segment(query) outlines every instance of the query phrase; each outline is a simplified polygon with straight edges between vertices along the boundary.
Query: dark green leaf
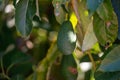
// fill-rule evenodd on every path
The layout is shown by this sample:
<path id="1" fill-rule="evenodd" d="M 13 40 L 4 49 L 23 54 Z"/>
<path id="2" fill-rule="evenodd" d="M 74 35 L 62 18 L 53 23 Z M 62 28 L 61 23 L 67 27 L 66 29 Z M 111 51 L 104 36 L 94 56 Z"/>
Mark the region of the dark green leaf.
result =
<path id="1" fill-rule="evenodd" d="M 64 55 L 62 61 L 61 65 L 62 73 L 65 79 L 66 80 L 76 80 L 77 76 L 77 67 L 74 59 L 72 55 L 73 54 L 69 55 Z"/>
<path id="2" fill-rule="evenodd" d="M 32 71 L 32 63 L 30 62 L 25 62 L 23 63 L 20 64 L 20 63 L 14 66 L 9 70 L 9 74 L 12 76 L 21 74 L 24 75 L 30 74 L 28 73 Z"/>
<path id="3" fill-rule="evenodd" d="M 16 6 L 16 4 L 17 0 L 13 0 L 13 5 Z"/>
<path id="4" fill-rule="evenodd" d="M 119 80 L 120 78 L 120 72 L 104 72 L 106 73 L 100 72 L 96 72 L 95 75 L 95 80 Z"/>
<path id="5" fill-rule="evenodd" d="M 91 71 L 92 70 L 90 70 L 86 72 L 85 75 L 85 79 L 83 80 L 89 80 L 90 79 Z"/>
<path id="6" fill-rule="evenodd" d="M 25 56 L 21 57 L 18 58 L 20 59 L 15 59 L 13 56 L 14 60 L 13 62 L 12 60 L 12 62 L 8 68 L 7 67 L 7 71 L 8 71 L 17 64 L 21 64 L 20 63 L 24 64 L 24 62 L 26 62 L 31 59 L 29 58 L 31 57 Z"/>
<path id="7" fill-rule="evenodd" d="M 6 70 L 6 73 L 13 77 L 14 76 L 18 74 L 21 74 L 26 75 L 32 70 L 32 66 L 31 57 L 24 53 L 14 50 L 15 51 L 12 51 L 8 53 L 3 56 L 3 65 Z"/>
<path id="8" fill-rule="evenodd" d="M 111 72 L 116 71 L 120 71 L 120 62 L 119 64 L 120 60 L 120 45 L 116 47 L 108 53 L 108 54 L 104 59 L 101 64 L 98 70 L 102 71 L 106 71 L 104 72 L 109 71 L 113 71 Z"/>
<path id="9" fill-rule="evenodd" d="M 1 12 L 3 0 L 0 0 L 0 10 Z"/>
<path id="10" fill-rule="evenodd" d="M 72 25 L 70 21 L 66 21 L 62 23 L 64 24 L 61 25 L 61 28 L 58 34 L 57 42 L 59 50 L 65 55 L 73 54 L 71 53 L 74 51 L 76 44 L 76 36 L 73 29 Z"/>
<path id="11" fill-rule="evenodd" d="M 30 61 L 31 57 L 27 55 L 24 53 L 23 53 L 15 50 L 11 52 L 6 54 L 5 56 L 4 54 L 3 61 L 6 67 L 10 69 L 12 67 L 17 64 L 19 64 L 23 63 L 27 61 Z"/>
<path id="12" fill-rule="evenodd" d="M 87 7 L 90 12 L 95 12 L 96 10 L 103 1 L 104 0 L 87 0 Z"/>
<path id="13" fill-rule="evenodd" d="M 120 41 L 120 0 L 111 0 L 112 4 L 113 7 L 116 14 L 118 18 L 119 29 L 118 30 L 118 38 Z"/>
<path id="14" fill-rule="evenodd" d="M 22 75 L 18 75 L 14 76 L 11 80 L 25 80 L 24 76 Z"/>
<path id="15" fill-rule="evenodd" d="M 81 58 L 80 61 L 81 62 L 90 62 L 91 61 L 88 55 L 83 55 L 85 56 Z M 98 55 L 94 54 L 91 54 L 95 62 L 96 61 L 100 59 Z"/>
<path id="16" fill-rule="evenodd" d="M 15 20 L 16 26 L 19 32 L 25 37 L 29 35 L 32 29 L 32 19 L 35 14 L 36 10 L 35 4 L 35 0 L 21 0 L 17 3 L 16 7 L 15 16 Z"/>
<path id="17" fill-rule="evenodd" d="M 0 60 L 4 55 L 5 53 L 4 52 L 0 52 Z"/>

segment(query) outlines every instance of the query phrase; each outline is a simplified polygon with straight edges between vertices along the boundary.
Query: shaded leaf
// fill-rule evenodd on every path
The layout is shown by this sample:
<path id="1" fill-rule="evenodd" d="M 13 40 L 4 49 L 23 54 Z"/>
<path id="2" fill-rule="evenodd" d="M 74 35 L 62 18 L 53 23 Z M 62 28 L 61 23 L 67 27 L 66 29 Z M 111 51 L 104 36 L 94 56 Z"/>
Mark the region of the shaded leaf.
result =
<path id="1" fill-rule="evenodd" d="M 0 59 L 6 54 L 4 52 L 0 52 Z"/>
<path id="2" fill-rule="evenodd" d="M 17 3 L 15 13 L 15 21 L 17 30 L 25 37 L 29 35 L 32 29 L 32 19 L 35 14 L 36 10 L 35 4 L 35 0 L 21 0 Z"/>
<path id="3" fill-rule="evenodd" d="M 78 19 L 79 24 L 77 26 L 77 37 L 79 42 L 81 46 L 82 47 L 84 36 L 88 28 L 88 27 L 91 23 L 91 19 L 88 14 L 88 11 L 85 4 L 86 4 L 85 0 L 80 1 L 82 2 L 78 2 L 78 6 L 79 4 L 78 8 L 78 12 L 76 12 L 76 15 Z M 73 0 L 73 1 L 74 1 L 75 0 Z M 76 5 L 76 7 L 77 7 L 77 6 Z M 78 13 L 79 13 L 79 14 L 78 15 Z M 78 18 L 78 16 L 79 16 L 79 17 Z M 80 19 L 79 20 L 79 18 L 80 18 Z"/>
<path id="4" fill-rule="evenodd" d="M 90 78 L 91 70 L 90 70 L 86 72 L 85 75 L 86 76 L 84 80 L 89 80 Z"/>
<path id="5" fill-rule="evenodd" d="M 118 26 L 119 24 L 118 33 L 118 38 L 120 41 L 120 0 L 111 0 L 112 4 L 113 7 L 118 19 Z"/>
<path id="6" fill-rule="evenodd" d="M 0 11 L 4 10 L 5 7 L 9 0 L 0 0 Z"/>
<path id="7" fill-rule="evenodd" d="M 91 61 L 88 55 L 86 55 L 80 59 L 80 62 L 90 62 Z M 98 55 L 94 54 L 91 54 L 94 60 L 94 61 L 98 61 L 100 59 Z"/>
<path id="8" fill-rule="evenodd" d="M 22 75 L 17 75 L 11 78 L 13 79 L 10 80 L 25 80 L 24 76 Z"/>
<path id="9" fill-rule="evenodd" d="M 93 31 L 93 25 L 94 24 L 90 23 L 87 30 L 86 34 L 85 34 L 82 46 L 82 51 L 85 51 L 91 49 L 93 46 L 97 41 L 96 37 Z"/>
<path id="10" fill-rule="evenodd" d="M 96 72 L 95 75 L 95 80 L 119 80 L 120 78 L 120 72 Z"/>
<path id="11" fill-rule="evenodd" d="M 2 10 L 3 6 L 3 0 L 0 0 L 0 12 Z"/>
<path id="12" fill-rule="evenodd" d="M 72 54 L 70 55 L 64 55 L 62 59 L 61 67 L 62 73 L 65 79 L 66 80 L 76 80 L 77 78 L 77 66 L 74 59 Z"/>
<path id="13" fill-rule="evenodd" d="M 16 6 L 17 0 L 13 0 L 13 5 Z"/>
<path id="14" fill-rule="evenodd" d="M 109 71 L 111 72 L 112 70 L 112 72 L 115 71 L 120 71 L 120 62 L 119 64 L 120 60 L 120 45 L 116 47 L 108 53 L 108 54 L 104 59 L 101 64 L 98 70 L 102 71 L 106 71 L 104 72 Z"/>
<path id="15" fill-rule="evenodd" d="M 14 61 L 12 61 L 12 63 L 10 65 L 7 69 L 9 71 L 12 67 L 14 67 L 15 65 L 22 63 L 23 64 L 24 62 L 26 62 L 30 60 L 30 57 L 27 56 L 19 57 L 19 59 L 15 60 L 15 58 L 13 57 Z M 14 55 L 13 55 L 14 56 Z"/>
<path id="16" fill-rule="evenodd" d="M 9 71 L 9 75 L 11 75 L 12 76 L 22 74 L 20 75 L 25 75 L 29 74 L 32 70 L 32 63 L 28 61 L 29 62 L 24 61 L 26 62 L 20 64 L 20 63 L 16 65 L 13 66 Z"/>
<path id="17" fill-rule="evenodd" d="M 6 74 L 10 75 L 12 77 L 18 74 L 26 75 L 32 70 L 32 66 L 31 57 L 24 53 L 14 50 L 15 51 L 12 51 L 8 53 L 3 56 L 3 65 L 6 70 Z"/>
<path id="18" fill-rule="evenodd" d="M 15 51 L 15 50 L 11 52 L 6 54 L 5 56 L 4 54 L 3 61 L 5 65 L 8 69 L 12 68 L 14 65 L 23 63 L 27 61 L 30 61 L 31 57 L 21 52 L 17 51 Z"/>
<path id="19" fill-rule="evenodd" d="M 87 0 L 87 7 L 90 12 L 95 12 L 96 10 L 103 1 L 104 0 Z"/>
<path id="20" fill-rule="evenodd" d="M 59 50 L 65 55 L 73 54 L 71 53 L 74 51 L 76 44 L 76 36 L 73 30 L 73 29 L 72 25 L 70 21 L 66 21 L 62 23 L 64 24 L 61 25 L 61 28 L 58 34 L 57 43 Z"/>
<path id="21" fill-rule="evenodd" d="M 79 41 L 80 47 L 81 49 L 83 42 L 84 36 L 81 28 L 79 24 L 77 24 L 76 28 L 77 32 L 76 33 L 78 41 Z"/>
<path id="22" fill-rule="evenodd" d="M 85 4 L 86 2 L 83 0 L 80 2 L 79 3 L 79 7 L 78 5 L 80 20 L 81 18 L 81 25 L 83 28 L 83 34 L 85 34 L 90 23 L 91 23 L 91 19 L 88 14 L 88 11 Z"/>

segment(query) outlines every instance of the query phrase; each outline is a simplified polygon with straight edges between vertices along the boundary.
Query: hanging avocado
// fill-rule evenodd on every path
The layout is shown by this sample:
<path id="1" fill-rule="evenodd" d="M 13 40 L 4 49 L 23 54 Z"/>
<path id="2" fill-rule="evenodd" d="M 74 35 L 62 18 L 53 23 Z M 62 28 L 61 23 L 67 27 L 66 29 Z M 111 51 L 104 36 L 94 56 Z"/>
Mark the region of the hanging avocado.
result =
<path id="1" fill-rule="evenodd" d="M 73 27 L 70 21 L 66 21 L 62 23 L 64 24 L 61 25 L 61 28 L 58 34 L 57 43 L 59 50 L 65 55 L 73 54 L 71 53 L 74 51 L 76 44 L 76 34 L 74 32 Z"/>

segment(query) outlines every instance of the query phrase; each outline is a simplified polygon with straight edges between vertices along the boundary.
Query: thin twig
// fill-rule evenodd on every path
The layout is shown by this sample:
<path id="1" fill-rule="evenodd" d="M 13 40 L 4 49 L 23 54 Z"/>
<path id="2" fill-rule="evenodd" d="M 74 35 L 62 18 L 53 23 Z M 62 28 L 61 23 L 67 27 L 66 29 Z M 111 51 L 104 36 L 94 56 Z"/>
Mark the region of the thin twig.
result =
<path id="1" fill-rule="evenodd" d="M 2 56 L 0 62 L 1 60 L 1 68 L 3 76 L 7 79 L 10 80 L 10 79 L 5 73 L 5 71 L 3 65 L 3 61 Z"/>
<path id="2" fill-rule="evenodd" d="M 40 1 L 36 0 L 36 14 L 39 18 L 41 21 L 39 10 L 39 2 Z"/>
<path id="3" fill-rule="evenodd" d="M 38 75 L 37 80 L 46 80 L 46 77 L 48 77 L 47 74 L 49 67 L 53 62 L 56 58 L 58 54 L 56 53 L 57 49 L 57 47 L 56 42 L 53 42 L 48 50 L 46 57 L 40 62 L 37 68 L 37 73 L 39 76 Z"/>
<path id="4" fill-rule="evenodd" d="M 94 60 L 90 52 L 87 52 L 88 55 L 91 61 L 93 66 L 93 70 L 95 71 L 96 69 L 96 65 Z"/>
<path id="5" fill-rule="evenodd" d="M 76 56 L 74 51 L 72 54 L 77 65 L 77 68 L 78 72 L 82 72 L 81 71 L 79 64 L 79 60 Z"/>
<path id="6" fill-rule="evenodd" d="M 1 66 L 2 72 L 5 76 L 5 73 L 3 65 L 3 60 L 1 56 Z"/>

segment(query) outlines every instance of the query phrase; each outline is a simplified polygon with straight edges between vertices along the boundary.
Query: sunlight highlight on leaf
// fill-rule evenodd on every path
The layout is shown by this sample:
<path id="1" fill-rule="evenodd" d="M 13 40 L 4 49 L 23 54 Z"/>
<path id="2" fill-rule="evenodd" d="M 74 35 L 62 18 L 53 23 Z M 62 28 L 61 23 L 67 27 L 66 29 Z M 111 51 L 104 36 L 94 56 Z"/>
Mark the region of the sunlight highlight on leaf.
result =
<path id="1" fill-rule="evenodd" d="M 70 20 L 73 26 L 73 28 L 74 30 L 77 24 L 77 19 L 74 13 L 72 13 L 70 17 Z"/>
<path id="2" fill-rule="evenodd" d="M 89 16 L 88 10 L 86 10 L 85 12 L 84 10 L 84 15 L 87 16 Z"/>

